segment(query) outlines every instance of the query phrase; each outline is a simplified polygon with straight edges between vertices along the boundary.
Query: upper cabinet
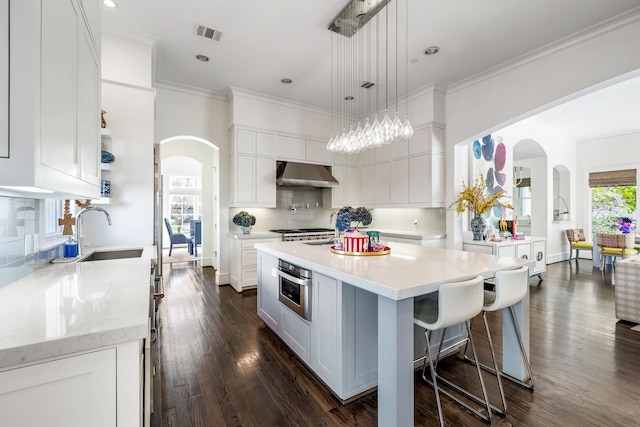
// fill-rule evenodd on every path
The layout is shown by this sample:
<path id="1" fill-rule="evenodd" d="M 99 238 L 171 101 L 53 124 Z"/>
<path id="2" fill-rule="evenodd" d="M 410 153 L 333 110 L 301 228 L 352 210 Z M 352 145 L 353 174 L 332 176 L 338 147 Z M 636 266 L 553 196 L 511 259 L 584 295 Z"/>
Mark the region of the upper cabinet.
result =
<path id="1" fill-rule="evenodd" d="M 230 207 L 276 207 L 276 165 L 274 153 L 274 134 L 245 128 L 235 127 L 231 129 L 231 152 Z"/>
<path id="2" fill-rule="evenodd" d="M 9 50 L 9 130 L 8 156 L 0 159 L 0 181 L 3 185 L 18 187 L 34 187 L 52 192 L 56 195 L 70 195 L 86 198 L 100 198 L 100 106 L 99 8 L 98 0 L 9 0 L 10 45 Z"/>
<path id="3" fill-rule="evenodd" d="M 371 207 L 441 207 L 445 206 L 444 193 L 445 188 L 444 175 L 445 160 L 444 145 L 444 128 L 440 125 L 432 124 L 416 131 L 410 141 L 402 140 L 360 153 L 360 172 L 361 204 Z"/>
<path id="4" fill-rule="evenodd" d="M 0 0 L 0 158 L 8 157 L 9 153 L 9 68 L 9 0 Z"/>
<path id="5" fill-rule="evenodd" d="M 304 163 L 312 163 L 326 165 L 332 165 L 332 153 L 326 149 L 327 142 L 300 138 L 282 135 L 276 135 L 276 150 L 275 154 L 277 160 L 294 161 Z"/>

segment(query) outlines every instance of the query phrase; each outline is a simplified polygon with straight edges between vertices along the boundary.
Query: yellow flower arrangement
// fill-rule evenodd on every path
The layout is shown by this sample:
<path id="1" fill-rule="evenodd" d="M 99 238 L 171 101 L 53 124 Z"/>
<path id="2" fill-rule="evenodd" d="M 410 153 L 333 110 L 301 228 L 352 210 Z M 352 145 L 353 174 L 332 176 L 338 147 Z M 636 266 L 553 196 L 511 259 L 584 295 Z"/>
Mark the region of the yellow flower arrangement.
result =
<path id="1" fill-rule="evenodd" d="M 508 196 L 505 190 L 501 188 L 500 190 L 492 194 L 487 193 L 487 185 L 483 175 L 480 174 L 476 181 L 474 186 L 470 187 L 463 182 L 463 188 L 460 192 L 457 199 L 449 206 L 449 209 L 455 209 L 456 213 L 460 214 L 469 210 L 474 213 L 483 214 L 495 206 L 500 206 L 504 208 L 512 208 L 512 204 L 500 200 Z"/>

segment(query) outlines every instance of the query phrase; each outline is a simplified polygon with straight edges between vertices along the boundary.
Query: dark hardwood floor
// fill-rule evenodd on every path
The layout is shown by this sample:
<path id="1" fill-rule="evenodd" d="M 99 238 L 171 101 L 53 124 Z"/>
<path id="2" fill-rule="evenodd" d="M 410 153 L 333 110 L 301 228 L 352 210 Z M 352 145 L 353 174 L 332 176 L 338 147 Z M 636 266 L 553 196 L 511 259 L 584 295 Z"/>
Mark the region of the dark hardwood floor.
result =
<path id="1" fill-rule="evenodd" d="M 176 263 L 165 269 L 165 298 L 159 309 L 160 340 L 157 344 L 159 365 L 156 375 L 156 410 L 152 417 L 153 427 L 222 426 L 373 426 L 377 424 L 375 392 L 343 407 L 328 391 L 263 323 L 256 314 L 256 290 L 237 294 L 230 286 L 217 286 L 214 282 L 214 270 L 187 263 Z M 509 407 L 506 417 L 494 416 L 492 426 L 639 426 L 640 419 L 640 332 L 631 330 L 632 324 L 616 321 L 614 309 L 614 291 L 609 271 L 603 275 L 587 259 L 549 265 L 543 281 L 531 280 L 531 362 L 536 384 L 535 392 L 531 392 L 505 381 Z M 438 424 L 434 393 L 416 373 L 415 400 L 415 426 L 434 426 Z M 482 426 L 486 424 L 458 405 L 442 397 L 445 424 L 453 426 Z M 474 380 L 472 367 L 454 357 L 442 362 L 442 367 L 459 381 Z M 481 359 L 486 360 L 487 349 L 479 321 L 474 329 Z M 490 316 L 492 331 L 499 351 L 501 316 Z M 495 403 L 499 397 L 491 377 L 486 375 L 485 380 Z"/>

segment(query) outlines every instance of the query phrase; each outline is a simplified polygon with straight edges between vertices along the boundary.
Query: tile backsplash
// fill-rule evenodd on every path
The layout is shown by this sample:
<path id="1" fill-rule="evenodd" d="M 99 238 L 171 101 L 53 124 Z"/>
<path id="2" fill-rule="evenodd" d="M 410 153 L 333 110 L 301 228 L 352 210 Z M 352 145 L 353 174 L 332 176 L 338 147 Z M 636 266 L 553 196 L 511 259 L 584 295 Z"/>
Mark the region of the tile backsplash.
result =
<path id="1" fill-rule="evenodd" d="M 40 205 L 41 201 L 37 199 L 0 196 L 0 288 L 19 279 L 48 264 L 51 259 L 58 257 L 59 248 L 40 251 L 39 246 L 42 220 Z"/>

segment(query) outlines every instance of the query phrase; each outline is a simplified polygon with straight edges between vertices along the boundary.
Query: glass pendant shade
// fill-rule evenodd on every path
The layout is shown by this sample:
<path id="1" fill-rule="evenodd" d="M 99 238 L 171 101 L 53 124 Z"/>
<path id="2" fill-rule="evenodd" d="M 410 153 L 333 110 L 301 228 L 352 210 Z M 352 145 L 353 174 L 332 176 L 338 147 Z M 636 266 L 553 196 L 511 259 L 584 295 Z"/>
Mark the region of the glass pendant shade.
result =
<path id="1" fill-rule="evenodd" d="M 398 112 L 396 112 L 395 117 L 393 121 L 392 126 L 393 141 L 397 141 L 401 139 L 403 136 L 403 125 L 399 118 L 399 116 Z"/>
<path id="2" fill-rule="evenodd" d="M 414 132 L 413 128 L 410 123 L 407 115 L 405 118 L 405 122 L 403 126 L 402 137 L 405 139 L 409 139 L 413 136 Z"/>

